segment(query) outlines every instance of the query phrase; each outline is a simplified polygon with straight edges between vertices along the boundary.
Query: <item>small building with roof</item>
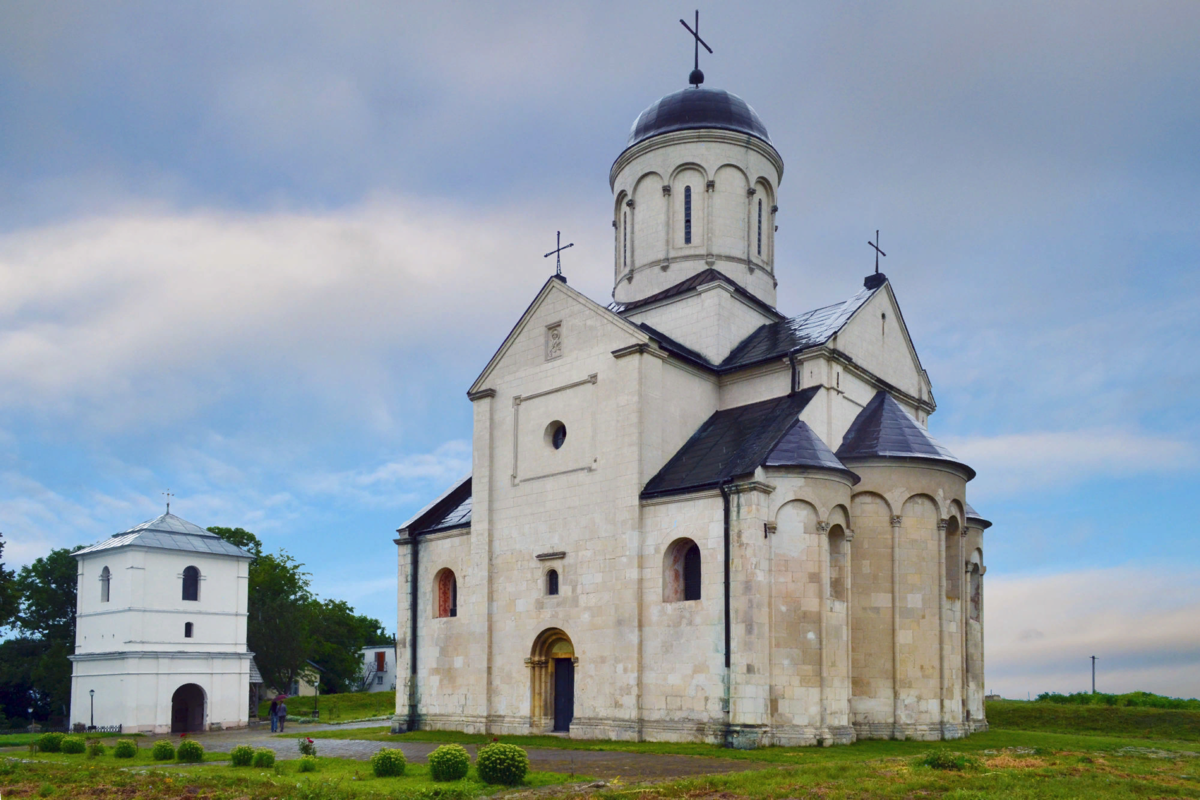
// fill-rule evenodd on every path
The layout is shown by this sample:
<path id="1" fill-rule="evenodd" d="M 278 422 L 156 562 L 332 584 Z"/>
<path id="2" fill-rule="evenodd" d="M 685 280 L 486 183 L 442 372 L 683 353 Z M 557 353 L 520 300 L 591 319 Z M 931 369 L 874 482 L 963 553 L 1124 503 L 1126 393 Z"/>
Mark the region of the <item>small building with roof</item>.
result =
<path id="1" fill-rule="evenodd" d="M 249 721 L 252 698 L 252 674 L 261 682 L 246 643 L 249 564 L 253 556 L 227 541 L 170 513 L 169 512 L 73 553 L 78 565 L 76 640 L 73 661 L 70 720 L 73 725 L 108 727 L 120 725 L 123 732 L 174 733 L 246 727 Z"/>
<path id="2" fill-rule="evenodd" d="M 953 739 L 987 728 L 983 702 L 983 531 L 989 526 L 965 502 L 974 471 L 936 441 L 927 428 L 937 404 L 889 279 L 876 269 L 844 300 L 791 316 L 776 308 L 778 281 L 799 277 L 775 261 L 774 240 L 784 163 L 758 113 L 736 95 L 704 87 L 697 68 L 690 87 L 667 95 L 641 112 L 609 173 L 613 236 L 612 303 L 598 304 L 555 275 L 547 280 L 467 393 L 474 409 L 473 471 L 398 528 L 397 712 L 393 728 L 647 740 L 704 741 L 740 746 L 848 743 L 863 738 Z"/>

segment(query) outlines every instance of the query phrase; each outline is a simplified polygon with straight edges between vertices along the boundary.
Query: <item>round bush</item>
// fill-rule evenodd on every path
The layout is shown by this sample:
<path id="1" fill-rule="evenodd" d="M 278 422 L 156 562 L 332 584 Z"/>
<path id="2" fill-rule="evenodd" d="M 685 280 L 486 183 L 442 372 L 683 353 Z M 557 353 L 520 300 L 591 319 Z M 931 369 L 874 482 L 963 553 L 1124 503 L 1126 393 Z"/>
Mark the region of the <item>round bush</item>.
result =
<path id="1" fill-rule="evenodd" d="M 136 743 L 131 740 L 123 739 L 118 741 L 114 747 L 113 753 L 115 758 L 124 759 L 135 758 L 138 748 Z"/>
<path id="2" fill-rule="evenodd" d="M 275 762 L 275 752 L 268 748 L 259 748 L 254 751 L 252 765 L 259 768 L 269 768 L 274 766 Z"/>
<path id="3" fill-rule="evenodd" d="M 106 750 L 105 745 L 98 739 L 92 739 L 87 742 L 86 750 L 88 759 L 105 755 Z"/>
<path id="4" fill-rule="evenodd" d="M 298 771 L 302 773 L 313 772 L 317 771 L 317 756 L 305 755 L 299 758 Z"/>
<path id="5" fill-rule="evenodd" d="M 254 756 L 254 749 L 247 745 L 238 745 L 231 749 L 230 754 L 232 765 L 236 767 L 246 767 L 251 766 Z"/>
<path id="6" fill-rule="evenodd" d="M 176 752 L 176 759 L 181 762 L 200 762 L 203 760 L 204 750 L 201 744 L 194 740 L 189 739 L 182 741 Z"/>
<path id="7" fill-rule="evenodd" d="M 157 761 L 169 761 L 175 758 L 176 752 L 173 744 L 169 741 L 164 739 L 156 742 L 151 749 L 152 758 Z"/>
<path id="8" fill-rule="evenodd" d="M 404 775 L 406 766 L 406 758 L 401 750 L 392 748 L 378 750 L 371 758 L 372 769 L 376 777 L 392 777 Z"/>
<path id="9" fill-rule="evenodd" d="M 523 781 L 529 766 L 528 756 L 523 749 L 515 745 L 497 742 L 486 746 L 478 751 L 476 765 L 479 776 L 485 783 L 515 786 Z"/>
<path id="10" fill-rule="evenodd" d="M 60 752 L 67 754 L 81 754 L 85 752 L 86 748 L 86 743 L 84 738 L 79 736 L 67 736 L 62 740 Z"/>
<path id="11" fill-rule="evenodd" d="M 37 743 L 39 751 L 50 753 L 60 752 L 61 745 L 66 736 L 61 733 L 46 733 L 38 738 Z"/>
<path id="12" fill-rule="evenodd" d="M 455 744 L 446 744 L 435 749 L 427 758 L 431 776 L 436 781 L 455 781 L 464 778 L 469 771 L 470 761 L 468 753 L 462 746 Z"/>

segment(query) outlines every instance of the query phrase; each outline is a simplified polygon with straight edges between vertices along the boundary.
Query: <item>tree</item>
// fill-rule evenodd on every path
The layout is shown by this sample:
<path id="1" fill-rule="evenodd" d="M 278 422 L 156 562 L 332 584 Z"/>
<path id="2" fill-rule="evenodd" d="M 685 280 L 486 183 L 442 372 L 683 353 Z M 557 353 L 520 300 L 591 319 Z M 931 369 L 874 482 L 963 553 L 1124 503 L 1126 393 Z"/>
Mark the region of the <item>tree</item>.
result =
<path id="1" fill-rule="evenodd" d="M 75 616 L 77 608 L 77 561 L 71 554 L 81 548 L 58 549 L 22 568 L 16 579 L 16 585 L 20 598 L 20 608 L 17 618 L 20 628 L 29 635 L 52 642 L 60 642 L 73 649 L 75 641 Z"/>
<path id="2" fill-rule="evenodd" d="M 10 626 L 14 622 L 19 606 L 19 597 L 15 581 L 16 576 L 13 571 L 5 568 L 2 560 L 4 547 L 3 534 L 0 532 L 0 629 Z"/>
<path id="3" fill-rule="evenodd" d="M 314 600 L 310 607 L 312 618 L 311 629 L 313 649 L 309 659 L 323 667 L 322 686 L 329 693 L 355 691 L 359 689 L 363 671 L 362 648 L 371 644 L 392 644 L 394 640 L 389 637 L 378 620 L 355 614 L 354 609 L 342 600 Z"/>
<path id="4" fill-rule="evenodd" d="M 256 535 L 240 527 L 234 528 L 215 526 L 209 526 L 207 530 L 223 539 L 248 552 L 256 559 L 262 555 L 262 543 Z"/>
<path id="5" fill-rule="evenodd" d="M 311 618 L 310 604 L 313 600 L 309 587 L 309 574 L 301 571 L 303 566 L 282 550 L 278 555 L 262 554 L 251 563 L 249 574 L 249 587 L 247 640 L 249 649 L 255 653 L 255 661 L 266 683 L 278 689 L 288 687 L 301 670 L 311 650 L 310 622 Z"/>

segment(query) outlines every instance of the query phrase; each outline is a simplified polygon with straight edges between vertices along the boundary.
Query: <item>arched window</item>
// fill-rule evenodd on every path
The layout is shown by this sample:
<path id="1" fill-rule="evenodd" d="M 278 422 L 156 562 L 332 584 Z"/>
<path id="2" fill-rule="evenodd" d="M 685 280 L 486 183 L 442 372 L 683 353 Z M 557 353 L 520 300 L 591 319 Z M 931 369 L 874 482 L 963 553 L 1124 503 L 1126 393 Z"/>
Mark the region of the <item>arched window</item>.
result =
<path id="1" fill-rule="evenodd" d="M 185 629 L 184 634 L 185 638 L 193 638 L 193 622 L 185 622 Z"/>
<path id="2" fill-rule="evenodd" d="M 183 571 L 182 594 L 183 601 L 198 601 L 200 575 L 200 571 L 194 566 L 188 566 Z"/>
<path id="3" fill-rule="evenodd" d="M 834 525 L 829 531 L 828 537 L 829 555 L 829 595 L 831 599 L 843 601 L 847 600 L 847 546 L 845 533 L 842 525 Z"/>
<path id="4" fill-rule="evenodd" d="M 623 213 L 622 218 L 622 268 L 627 267 L 628 240 L 627 221 L 627 213 Z"/>
<path id="5" fill-rule="evenodd" d="M 105 565 L 100 574 L 100 601 L 105 603 L 109 602 L 110 596 L 110 584 L 111 574 L 109 568 Z"/>
<path id="6" fill-rule="evenodd" d="M 685 187 L 684 192 L 684 244 L 692 244 L 692 190 L 690 185 Z"/>
<path id="7" fill-rule="evenodd" d="M 762 222 L 763 204 L 761 199 L 758 200 L 757 217 L 757 255 L 761 257 L 762 255 Z"/>
<path id="8" fill-rule="evenodd" d="M 945 542 L 945 578 L 946 582 L 945 593 L 947 599 L 954 600 L 960 599 L 961 595 L 962 571 L 957 568 L 961 552 L 959 548 L 961 543 L 960 527 L 957 518 L 952 516 L 947 521 L 944 538 Z"/>
<path id="9" fill-rule="evenodd" d="M 559 575 L 557 570 L 551 569 L 546 573 L 546 587 L 547 595 L 556 596 L 559 594 Z"/>
<path id="10" fill-rule="evenodd" d="M 702 597 L 702 569 L 700 548 L 693 540 L 684 538 L 675 541 L 667 549 L 664 561 L 664 602 L 672 602 L 698 600 Z"/>
<path id="11" fill-rule="evenodd" d="M 456 577 L 451 569 L 443 569 L 437 573 L 435 580 L 435 616 L 439 618 L 457 617 L 457 592 Z"/>
<path id="12" fill-rule="evenodd" d="M 982 573 L 979 563 L 972 563 L 969 574 L 970 598 L 970 619 L 974 621 L 980 621 L 981 617 L 982 593 Z"/>

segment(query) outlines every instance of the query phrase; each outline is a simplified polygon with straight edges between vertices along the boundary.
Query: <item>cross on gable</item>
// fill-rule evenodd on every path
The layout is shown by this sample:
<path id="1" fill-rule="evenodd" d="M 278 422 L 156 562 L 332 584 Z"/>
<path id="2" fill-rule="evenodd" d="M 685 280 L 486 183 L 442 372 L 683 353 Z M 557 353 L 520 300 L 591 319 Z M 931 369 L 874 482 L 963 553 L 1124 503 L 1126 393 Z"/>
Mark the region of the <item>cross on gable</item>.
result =
<path id="1" fill-rule="evenodd" d="M 556 240 L 557 248 L 544 255 L 547 259 L 551 255 L 556 255 L 556 276 L 561 276 L 561 251 L 569 248 L 573 246 L 573 243 L 563 246 L 561 243 L 561 231 L 556 231 Z"/>
<path id="2" fill-rule="evenodd" d="M 868 241 L 868 244 L 876 251 L 875 260 L 875 274 L 879 274 L 879 258 L 882 254 L 885 258 L 887 254 L 880 249 L 878 244 L 879 240 L 879 230 L 877 230 L 875 240 L 875 242 Z"/>
<path id="3" fill-rule="evenodd" d="M 697 87 L 704 82 L 704 76 L 698 65 L 698 54 L 699 46 L 703 45 L 708 52 L 712 55 L 713 51 L 709 45 L 701 39 L 698 32 L 699 28 L 699 13 L 697 9 L 695 12 L 695 27 L 694 29 L 681 18 L 680 22 L 694 38 L 694 68 L 689 77 L 689 81 L 693 86 Z"/>
<path id="4" fill-rule="evenodd" d="M 167 513 L 170 513 L 170 499 L 174 496 L 169 489 L 167 491 L 162 493 L 166 498 L 166 509 Z"/>

